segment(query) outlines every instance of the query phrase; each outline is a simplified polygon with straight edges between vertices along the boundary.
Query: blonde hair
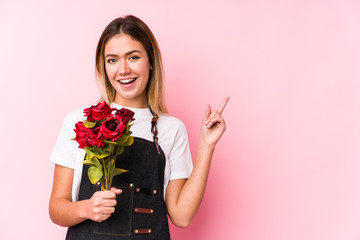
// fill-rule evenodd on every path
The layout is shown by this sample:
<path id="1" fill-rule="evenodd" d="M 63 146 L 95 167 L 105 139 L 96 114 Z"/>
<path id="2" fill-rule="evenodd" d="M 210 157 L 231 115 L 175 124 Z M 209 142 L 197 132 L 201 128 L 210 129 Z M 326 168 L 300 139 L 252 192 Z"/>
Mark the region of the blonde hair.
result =
<path id="1" fill-rule="evenodd" d="M 122 33 L 130 36 L 135 40 L 140 42 L 146 51 L 149 61 L 151 67 L 147 89 L 147 102 L 152 111 L 157 114 L 162 113 L 168 113 L 165 102 L 163 69 L 161 53 L 157 42 L 153 34 L 147 25 L 140 19 L 132 15 L 126 15 L 128 16 L 118 18 L 112 21 L 104 30 L 99 40 L 96 51 L 96 67 L 97 83 L 102 95 L 102 100 L 105 100 L 109 104 L 113 102 L 115 98 L 116 92 L 112 86 L 108 78 L 105 67 L 104 52 L 106 43 L 114 36 Z"/>

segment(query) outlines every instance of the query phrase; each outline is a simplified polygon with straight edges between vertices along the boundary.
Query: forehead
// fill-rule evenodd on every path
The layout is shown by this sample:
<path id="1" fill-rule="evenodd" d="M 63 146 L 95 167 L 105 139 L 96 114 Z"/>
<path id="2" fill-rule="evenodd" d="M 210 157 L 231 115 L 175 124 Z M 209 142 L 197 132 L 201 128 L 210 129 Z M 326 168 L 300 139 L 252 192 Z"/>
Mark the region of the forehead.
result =
<path id="1" fill-rule="evenodd" d="M 139 41 L 133 39 L 130 35 L 124 34 L 118 34 L 109 39 L 108 41 L 105 45 L 105 50 L 104 48 L 105 55 L 109 53 L 125 54 L 126 53 L 135 50 L 137 50 L 143 53 L 145 53 L 145 49 Z"/>

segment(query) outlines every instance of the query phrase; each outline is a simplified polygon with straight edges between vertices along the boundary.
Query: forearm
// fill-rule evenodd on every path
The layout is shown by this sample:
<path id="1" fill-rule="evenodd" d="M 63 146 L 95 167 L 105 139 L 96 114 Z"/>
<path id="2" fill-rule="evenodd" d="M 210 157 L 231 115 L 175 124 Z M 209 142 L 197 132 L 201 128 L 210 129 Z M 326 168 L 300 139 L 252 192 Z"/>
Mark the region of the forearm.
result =
<path id="1" fill-rule="evenodd" d="M 67 199 L 62 198 L 59 198 L 55 199 L 51 199 L 49 205 L 49 214 L 52 221 L 56 224 L 66 227 L 73 226 L 77 224 L 82 222 L 88 218 L 86 218 L 85 209 L 85 205 L 88 200 L 73 202 Z"/>
<path id="2" fill-rule="evenodd" d="M 215 146 L 208 146 L 205 142 L 200 140 L 197 154 L 196 159 L 193 170 L 191 174 L 182 187 L 177 196 L 175 196 L 174 203 L 172 206 L 170 217 L 174 224 L 178 226 L 185 227 L 190 224 L 191 221 L 195 215 L 201 203 L 204 194 L 209 172 L 211 161 Z"/>
<path id="3" fill-rule="evenodd" d="M 201 129 L 200 139 L 196 159 L 192 173 L 187 180 L 182 179 L 170 181 L 166 193 L 166 203 L 169 215 L 173 223 L 178 226 L 185 227 L 190 224 L 199 207 L 203 197 L 208 177 L 211 161 L 215 146 L 223 134 L 226 128 L 225 122 L 221 115 L 230 97 L 226 97 L 217 110 L 211 111 L 211 107 L 207 105 Z"/>

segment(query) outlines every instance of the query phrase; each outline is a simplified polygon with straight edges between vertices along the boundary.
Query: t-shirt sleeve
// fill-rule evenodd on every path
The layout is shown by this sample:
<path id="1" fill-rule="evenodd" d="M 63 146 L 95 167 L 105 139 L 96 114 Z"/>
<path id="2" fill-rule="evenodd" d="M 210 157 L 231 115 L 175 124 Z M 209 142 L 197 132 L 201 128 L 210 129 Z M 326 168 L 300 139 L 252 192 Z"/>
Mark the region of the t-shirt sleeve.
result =
<path id="1" fill-rule="evenodd" d="M 66 167 L 74 169 L 75 165 L 76 155 L 78 150 L 78 146 L 77 142 L 71 139 L 75 137 L 75 133 L 74 131 L 76 120 L 74 120 L 74 113 L 70 113 L 64 120 L 58 137 L 54 148 L 52 152 L 50 157 L 50 161 L 54 162 L 56 164 Z"/>
<path id="2" fill-rule="evenodd" d="M 180 179 L 189 177 L 193 168 L 193 166 L 190 149 L 188 140 L 188 136 L 185 125 L 181 121 L 177 130 L 175 134 L 174 142 L 169 155 L 170 171 L 170 175 L 169 180 Z"/>

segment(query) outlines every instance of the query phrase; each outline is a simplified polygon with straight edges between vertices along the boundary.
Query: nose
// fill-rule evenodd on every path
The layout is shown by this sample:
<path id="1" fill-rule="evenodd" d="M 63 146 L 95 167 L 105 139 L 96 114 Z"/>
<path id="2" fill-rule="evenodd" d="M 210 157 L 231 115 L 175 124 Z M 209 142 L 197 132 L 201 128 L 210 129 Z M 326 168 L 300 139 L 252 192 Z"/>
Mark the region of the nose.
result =
<path id="1" fill-rule="evenodd" d="M 131 71 L 131 70 L 126 60 L 122 60 L 120 61 L 119 62 L 118 74 L 120 75 L 126 75 L 130 73 Z"/>

